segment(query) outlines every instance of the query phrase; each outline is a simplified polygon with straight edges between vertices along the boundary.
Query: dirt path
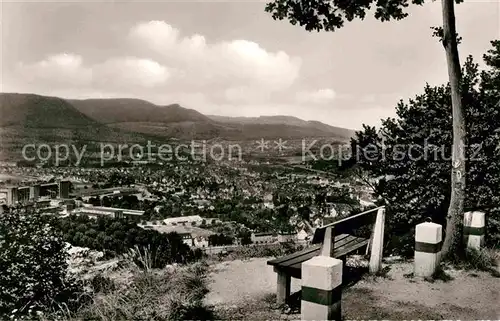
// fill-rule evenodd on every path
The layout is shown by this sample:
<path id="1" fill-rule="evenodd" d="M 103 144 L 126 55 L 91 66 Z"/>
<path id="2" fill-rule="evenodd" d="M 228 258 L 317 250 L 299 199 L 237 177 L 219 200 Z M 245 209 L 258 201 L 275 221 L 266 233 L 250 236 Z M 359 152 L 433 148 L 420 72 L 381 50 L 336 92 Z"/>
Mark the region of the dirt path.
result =
<path id="1" fill-rule="evenodd" d="M 472 273 L 464 271 L 446 271 L 454 279 L 448 282 L 438 281 L 432 283 L 422 280 L 404 277 L 413 271 L 413 265 L 409 263 L 393 264 L 387 278 L 379 278 L 375 280 L 362 280 L 353 287 L 346 291 L 344 308 L 345 314 L 355 319 L 361 317 L 400 319 L 416 318 L 421 319 L 476 319 L 495 320 L 500 319 L 500 279 L 492 277 L 490 273 Z M 366 304 L 360 304 L 356 302 L 361 298 L 365 300 Z"/>
<path id="2" fill-rule="evenodd" d="M 207 296 L 207 303 L 215 305 L 222 304 L 229 304 L 227 305 L 237 304 L 247 300 L 251 300 L 264 297 L 275 292 L 277 281 L 277 277 L 272 266 L 266 265 L 267 259 L 258 258 L 244 261 L 239 260 L 223 262 L 215 265 L 212 274 L 212 283 L 210 287 L 211 292 Z M 292 291 L 298 291 L 300 288 L 300 280 L 292 279 Z"/>
<path id="3" fill-rule="evenodd" d="M 390 265 L 390 270 L 385 277 L 375 278 L 368 276 L 344 291 L 342 302 L 343 315 L 347 319 L 458 319 L 465 320 L 475 319 L 500 320 L 500 280 L 487 273 L 474 273 L 463 271 L 447 271 L 454 279 L 447 282 L 437 281 L 433 283 L 407 277 L 413 268 L 411 263 L 396 263 Z M 297 319 L 298 315 L 282 315 L 279 310 L 273 309 L 274 296 L 276 285 L 276 276 L 272 268 L 266 264 L 267 259 L 260 258 L 247 261 L 237 261 L 225 262 L 215 265 L 207 303 L 218 306 L 224 316 L 234 319 L 250 319 L 254 320 L 271 319 Z M 300 290 L 300 280 L 292 279 L 292 291 Z"/>

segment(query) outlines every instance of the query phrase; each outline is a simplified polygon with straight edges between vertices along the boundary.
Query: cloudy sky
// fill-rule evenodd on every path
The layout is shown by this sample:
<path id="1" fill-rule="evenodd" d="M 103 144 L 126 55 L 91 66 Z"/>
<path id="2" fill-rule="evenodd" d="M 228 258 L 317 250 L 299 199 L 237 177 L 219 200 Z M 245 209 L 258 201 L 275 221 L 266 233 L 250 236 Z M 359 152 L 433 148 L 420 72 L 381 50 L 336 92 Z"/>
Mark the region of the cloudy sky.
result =
<path id="1" fill-rule="evenodd" d="M 441 25 L 440 1 L 409 9 L 410 17 L 402 21 L 381 23 L 370 17 L 361 22 L 352 22 L 334 33 L 310 33 L 285 21 L 275 21 L 264 10 L 265 2 L 208 2 L 101 2 L 1 3 L 1 88 L 3 92 L 29 92 L 71 98 L 122 97 L 142 98 L 158 104 L 178 103 L 206 114 L 234 116 L 289 115 L 349 128 L 360 128 L 362 123 L 377 125 L 380 119 L 394 115 L 394 107 L 400 98 L 408 98 L 421 91 L 426 82 L 433 84 L 445 83 L 447 75 L 444 51 L 437 39 L 431 37 L 430 27 Z M 470 53 L 478 60 L 489 47 L 489 40 L 500 39 L 500 4 L 497 0 L 483 1 L 467 0 L 456 7 L 458 30 L 464 40 L 459 50 L 463 60 Z"/>

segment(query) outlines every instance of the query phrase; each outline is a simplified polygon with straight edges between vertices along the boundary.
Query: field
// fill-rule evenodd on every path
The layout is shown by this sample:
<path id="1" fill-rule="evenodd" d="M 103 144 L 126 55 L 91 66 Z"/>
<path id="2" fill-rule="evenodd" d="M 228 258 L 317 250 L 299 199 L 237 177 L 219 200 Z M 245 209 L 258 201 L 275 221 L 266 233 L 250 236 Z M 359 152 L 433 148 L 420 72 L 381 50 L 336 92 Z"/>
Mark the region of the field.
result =
<path id="1" fill-rule="evenodd" d="M 343 314 L 346 319 L 480 319 L 493 320 L 500 319 L 500 281 L 487 273 L 450 270 L 446 271 L 454 279 L 447 282 L 437 280 L 433 283 L 408 277 L 413 268 L 411 262 L 402 262 L 389 265 L 388 273 L 383 277 L 366 276 L 343 292 L 342 304 Z M 300 319 L 300 314 L 283 314 L 274 305 L 276 278 L 271 266 L 267 266 L 265 257 L 243 261 L 224 262 L 213 266 L 211 291 L 207 298 L 207 304 L 214 304 L 223 318 L 253 320 L 276 319 Z M 292 292 L 300 289 L 300 280 L 292 280 Z"/>

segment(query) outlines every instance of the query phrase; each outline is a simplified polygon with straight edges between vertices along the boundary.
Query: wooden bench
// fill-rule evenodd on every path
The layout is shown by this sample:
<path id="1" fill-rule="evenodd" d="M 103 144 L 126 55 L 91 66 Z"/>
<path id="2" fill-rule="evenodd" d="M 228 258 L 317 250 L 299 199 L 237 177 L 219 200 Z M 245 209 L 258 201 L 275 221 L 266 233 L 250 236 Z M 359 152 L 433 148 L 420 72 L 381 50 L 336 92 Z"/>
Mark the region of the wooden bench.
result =
<path id="1" fill-rule="evenodd" d="M 370 272 L 376 272 L 380 269 L 382 254 L 383 235 L 385 215 L 385 208 L 382 206 L 339 220 L 316 229 L 310 246 L 303 250 L 283 257 L 268 261 L 267 264 L 274 266 L 274 271 L 278 274 L 277 298 L 279 304 L 285 303 L 290 295 L 290 289 L 291 277 L 301 279 L 301 267 L 302 263 L 316 256 L 321 255 L 333 257 L 341 259 L 345 262 L 346 256 L 362 249 L 366 248 L 366 255 L 371 248 L 370 261 Z"/>

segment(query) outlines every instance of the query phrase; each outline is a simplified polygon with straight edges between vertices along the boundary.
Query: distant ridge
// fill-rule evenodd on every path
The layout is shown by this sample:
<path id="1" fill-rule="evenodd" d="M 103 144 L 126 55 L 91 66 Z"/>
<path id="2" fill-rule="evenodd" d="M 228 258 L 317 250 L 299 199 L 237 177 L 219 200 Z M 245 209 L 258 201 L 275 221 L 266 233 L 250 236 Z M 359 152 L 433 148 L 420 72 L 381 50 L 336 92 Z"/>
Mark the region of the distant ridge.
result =
<path id="1" fill-rule="evenodd" d="M 353 137 L 355 130 L 343 128 L 328 125 L 318 121 L 306 121 L 296 117 L 279 115 L 273 116 L 244 117 L 234 117 L 211 115 L 206 115 L 210 118 L 216 121 L 228 123 L 251 124 L 262 124 L 275 125 L 279 124 L 284 125 L 295 126 L 307 128 L 313 128 L 320 131 L 329 132 L 339 137 L 348 138 Z"/>
<path id="2" fill-rule="evenodd" d="M 173 104 L 165 106 L 159 106 L 144 100 L 123 98 L 116 99 L 92 99 L 80 100 L 68 99 L 67 101 L 73 105 L 78 110 L 89 117 L 94 119 L 102 123 L 107 124 L 133 122 L 170 123 L 188 121 L 193 121 L 210 122 L 210 119 L 202 114 L 192 109 L 184 108 L 177 104 Z"/>
<path id="3" fill-rule="evenodd" d="M 317 121 L 305 121 L 295 117 L 287 116 L 238 117 L 206 116 L 195 110 L 185 108 L 177 104 L 159 106 L 144 100 L 123 98 L 115 99 L 91 99 L 79 100 L 20 93 L 0 93 L 0 137 L 3 141 L 2 146 L 19 144 L 26 140 L 45 141 L 72 141 L 76 140 L 121 141 L 143 140 L 154 138 L 173 138 L 181 140 L 218 138 L 228 140 L 245 140 L 265 138 L 284 138 L 327 137 L 340 141 L 347 141 L 355 132 L 348 129 L 330 126 Z"/>

